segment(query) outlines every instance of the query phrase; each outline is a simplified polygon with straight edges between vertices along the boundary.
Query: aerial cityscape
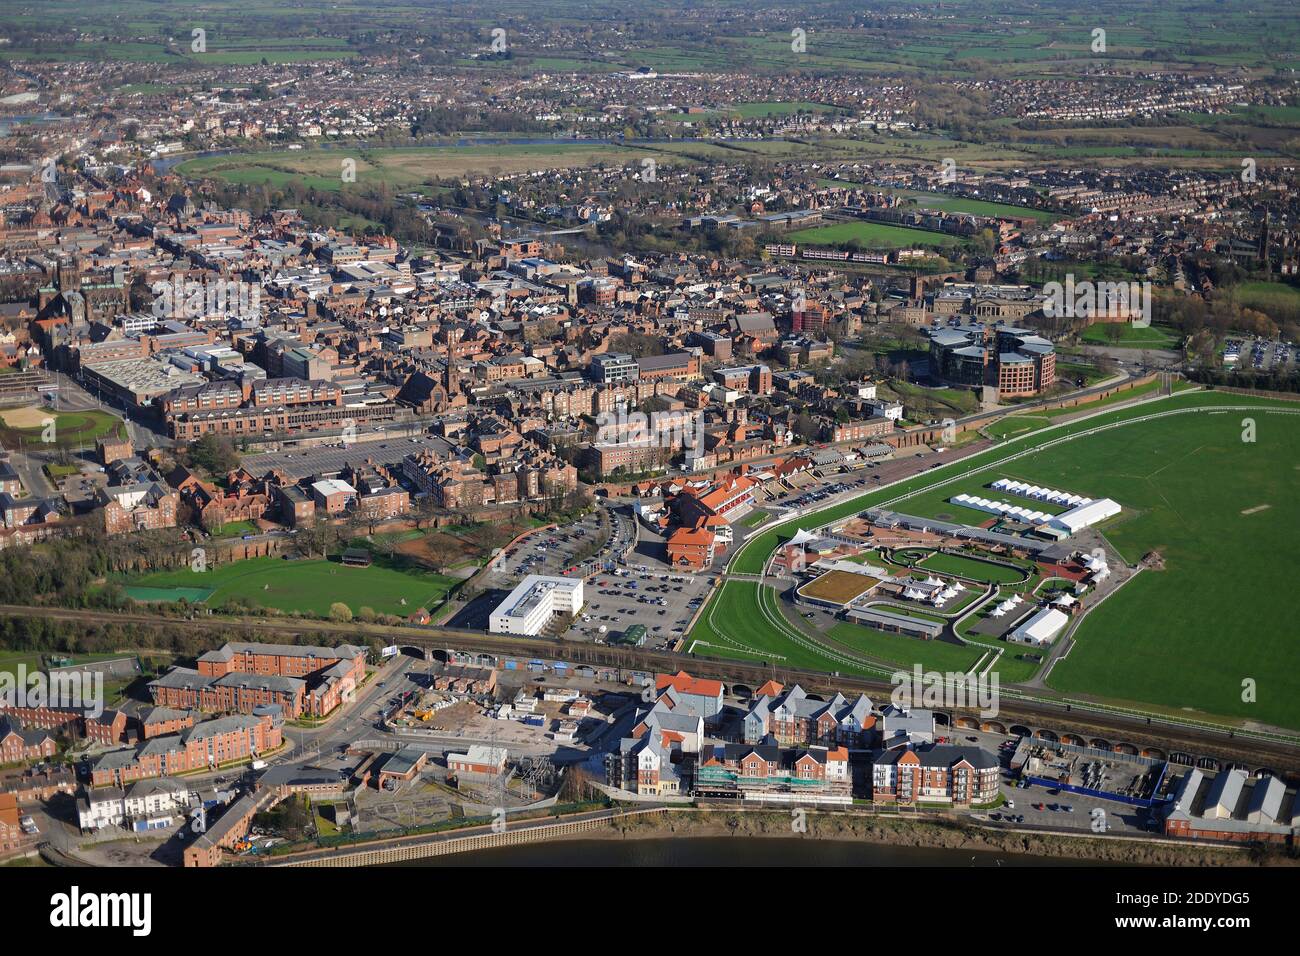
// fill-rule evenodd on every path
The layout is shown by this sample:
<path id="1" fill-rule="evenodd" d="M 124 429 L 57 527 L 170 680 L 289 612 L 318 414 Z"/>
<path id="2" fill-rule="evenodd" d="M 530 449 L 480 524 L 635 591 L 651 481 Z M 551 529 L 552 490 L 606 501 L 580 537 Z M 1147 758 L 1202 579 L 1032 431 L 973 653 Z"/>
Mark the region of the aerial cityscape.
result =
<path id="1" fill-rule="evenodd" d="M 68 874 L 222 871 L 419 866 L 1032 867 L 1288 873 L 1300 857 L 1300 635 L 1291 601 L 1300 521 L 1300 31 L 1293 8 L 1235 0 L 1076 4 L 1063 0 L 824 0 L 797 6 L 713 0 L 267 2 L 262 0 L 0 0 L 0 870 L 58 877 L 52 925 L 103 926 Z M 1112 895 L 1105 919 L 1143 915 Z M 148 887 L 189 895 L 190 874 Z M 1251 926 L 1241 908 L 1215 926 Z"/>

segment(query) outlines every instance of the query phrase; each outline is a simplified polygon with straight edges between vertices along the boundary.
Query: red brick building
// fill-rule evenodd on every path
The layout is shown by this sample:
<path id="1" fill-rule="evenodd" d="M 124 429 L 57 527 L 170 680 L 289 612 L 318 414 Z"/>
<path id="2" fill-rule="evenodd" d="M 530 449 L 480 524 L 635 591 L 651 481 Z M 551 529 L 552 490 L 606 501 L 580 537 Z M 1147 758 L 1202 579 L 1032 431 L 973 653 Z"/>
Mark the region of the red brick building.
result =
<path id="1" fill-rule="evenodd" d="M 875 801 L 900 804 L 939 803 L 966 806 L 989 803 L 997 798 L 1000 773 L 997 757 L 979 747 L 930 744 L 914 749 L 910 747 L 886 751 L 873 761 L 872 795 Z"/>
<path id="2" fill-rule="evenodd" d="M 103 755 L 92 768 L 91 781 L 94 786 L 124 786 L 137 780 L 216 768 L 263 754 L 282 746 L 281 724 L 268 716 L 232 715 L 200 723 L 178 735 L 153 738 L 133 749 L 113 751 Z"/>
<path id="3" fill-rule="evenodd" d="M 23 729 L 17 726 L 6 717 L 0 717 L 0 763 L 17 763 L 53 757 L 58 747 L 54 735 L 48 730 L 39 728 Z"/>
<path id="4" fill-rule="evenodd" d="M 667 540 L 667 550 L 669 561 L 674 567 L 692 570 L 701 570 L 710 566 L 714 559 L 716 543 L 716 535 L 706 528 L 678 528 Z"/>

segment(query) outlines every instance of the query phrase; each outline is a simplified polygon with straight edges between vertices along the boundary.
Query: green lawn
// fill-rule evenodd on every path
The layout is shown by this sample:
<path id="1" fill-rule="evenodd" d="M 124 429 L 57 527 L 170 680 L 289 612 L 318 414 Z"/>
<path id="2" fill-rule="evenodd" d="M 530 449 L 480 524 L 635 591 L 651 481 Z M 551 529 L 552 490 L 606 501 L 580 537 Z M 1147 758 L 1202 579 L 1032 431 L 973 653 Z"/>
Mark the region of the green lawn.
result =
<path id="1" fill-rule="evenodd" d="M 687 648 L 700 655 L 772 662 L 777 667 L 795 667 L 862 675 L 886 676 L 894 666 L 908 667 L 917 662 L 928 668 L 966 670 L 980 655 L 956 645 L 892 635 L 855 624 L 842 624 L 831 630 L 832 641 L 844 644 L 841 649 L 799 627 L 781 613 L 781 599 L 774 589 L 748 581 L 727 581 L 690 633 Z"/>
<path id="2" fill-rule="evenodd" d="M 233 537 L 259 533 L 259 528 L 250 521 L 237 521 L 230 522 L 212 530 L 211 533 L 214 538 Z"/>
<path id="3" fill-rule="evenodd" d="M 37 653 L 32 653 L 20 651 L 0 651 L 0 674 L 8 674 L 16 678 L 17 670 L 20 665 L 25 665 L 28 674 L 41 670 L 41 655 Z"/>
<path id="4" fill-rule="evenodd" d="M 765 118 L 779 116 L 787 116 L 799 113 L 821 113 L 844 112 L 842 107 L 805 101 L 797 102 L 750 102 L 737 105 L 730 112 L 744 119 Z"/>
<path id="5" fill-rule="evenodd" d="M 1136 327 L 1126 322 L 1117 323 L 1098 323 L 1088 326 L 1081 338 L 1085 343 L 1126 348 L 1170 349 L 1178 346 L 1178 337 L 1155 326 Z M 1111 336 L 1117 328 L 1118 336 L 1112 341 Z"/>
<path id="6" fill-rule="evenodd" d="M 885 248 L 944 247 L 955 245 L 961 240 L 957 237 L 932 231 L 867 221 L 855 221 L 799 230 L 789 234 L 790 242 L 817 245 L 843 245 L 857 239 L 865 248 Z"/>
<path id="7" fill-rule="evenodd" d="M 918 663 L 927 669 L 962 672 L 969 670 L 981 656 L 983 650 L 935 640 L 926 641 L 876 630 L 856 623 L 840 622 L 831 628 L 829 636 L 838 642 L 875 658 L 906 668 Z M 893 608 L 885 608 L 892 613 L 902 613 Z"/>
<path id="8" fill-rule="evenodd" d="M 924 570 L 938 574 L 950 574 L 977 581 L 1005 584 L 1022 583 L 1025 579 L 1027 574 L 1006 566 L 961 555 L 935 553 L 920 563 L 919 567 Z"/>
<path id="9" fill-rule="evenodd" d="M 159 600 L 160 589 L 192 589 L 200 587 L 212 589 L 206 603 L 216 607 L 233 598 L 244 598 L 259 606 L 320 615 L 327 614 L 332 603 L 343 602 L 355 613 L 366 606 L 381 614 L 409 615 L 420 607 L 432 607 L 440 603 L 457 582 L 451 578 L 429 573 L 402 570 L 374 565 L 368 568 L 346 567 L 337 562 L 319 559 L 290 561 L 270 556 L 232 563 L 200 573 L 185 570 L 150 574 L 130 580 L 129 585 L 151 589 L 149 599 Z"/>
<path id="10" fill-rule="evenodd" d="M 1038 415 L 1026 416 L 1011 416 L 998 420 L 983 428 L 993 437 L 999 439 L 1005 439 L 1022 436 L 1046 426 L 1051 422 L 1046 416 Z"/>
<path id="11" fill-rule="evenodd" d="M 1125 426 L 1062 445 L 899 502 L 896 510 L 922 516 L 971 520 L 980 515 L 946 501 L 959 488 L 979 488 L 1004 475 L 1120 502 L 1125 513 L 1102 528 L 1108 539 L 1130 563 L 1155 549 L 1165 557 L 1166 570 L 1141 573 L 1087 617 L 1069 657 L 1052 671 L 1051 686 L 1074 693 L 1144 702 L 1300 728 L 1300 646 L 1286 636 L 1294 631 L 1294 610 L 1280 595 L 1286 593 L 1285 555 L 1294 553 L 1294 530 L 1300 523 L 1297 470 L 1300 465 L 1300 418 L 1259 414 L 1260 439 L 1255 445 L 1241 442 L 1241 414 L 1178 416 Z M 1240 699 L 1242 678 L 1260 681 L 1259 703 L 1245 704 Z M 1265 504 L 1265 511 L 1241 513 Z"/>
<path id="12" fill-rule="evenodd" d="M 1053 670 L 1049 684 L 1063 691 L 1145 701 L 1300 729 L 1300 642 L 1296 642 L 1295 607 L 1288 598 L 1300 511 L 1300 419 L 1258 414 L 1259 440 L 1253 444 L 1241 442 L 1241 413 L 1231 415 L 1180 417 L 1122 429 L 1061 450 L 1051 462 L 1025 463 L 1038 480 L 1058 480 L 1064 486 L 1084 473 L 1095 490 L 1121 501 L 1131 514 L 1107 534 L 1129 561 L 1157 549 L 1165 558 L 1166 570 L 1142 572 L 1083 621 L 1072 654 Z M 1243 702 L 1242 681 L 1258 681 L 1257 703 Z"/>

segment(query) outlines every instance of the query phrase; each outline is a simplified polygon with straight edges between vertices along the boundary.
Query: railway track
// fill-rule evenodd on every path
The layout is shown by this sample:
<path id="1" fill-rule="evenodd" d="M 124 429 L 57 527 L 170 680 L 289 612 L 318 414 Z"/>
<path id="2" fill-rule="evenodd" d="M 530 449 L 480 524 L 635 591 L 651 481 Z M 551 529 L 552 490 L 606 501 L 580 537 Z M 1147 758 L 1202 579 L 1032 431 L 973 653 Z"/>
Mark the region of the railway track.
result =
<path id="1" fill-rule="evenodd" d="M 245 634 L 268 637 L 325 634 L 346 642 L 373 636 L 390 644 L 429 649 L 485 653 L 527 660 L 553 659 L 632 672 L 672 672 L 686 667 L 695 675 L 755 687 L 772 678 L 786 684 L 797 683 L 814 692 L 864 693 L 881 701 L 894 689 L 889 681 L 796 668 L 771 662 L 755 663 L 643 648 L 615 647 L 540 638 L 522 638 L 447 627 L 402 626 L 324 621 L 294 622 L 268 618 L 201 615 L 184 620 L 140 612 L 0 605 L 0 616 L 27 617 L 91 625 L 134 624 L 149 627 L 179 626 L 217 633 L 223 641 Z M 1290 776 L 1300 776 L 1300 747 L 1291 740 L 1212 726 L 1191 726 L 1183 722 L 1091 709 L 1089 704 L 1069 701 L 1023 700 L 1002 698 L 998 723 L 1108 739 L 1137 746 L 1208 756 L 1220 761 L 1268 768 Z M 979 716 L 973 709 L 944 708 L 954 719 Z"/>

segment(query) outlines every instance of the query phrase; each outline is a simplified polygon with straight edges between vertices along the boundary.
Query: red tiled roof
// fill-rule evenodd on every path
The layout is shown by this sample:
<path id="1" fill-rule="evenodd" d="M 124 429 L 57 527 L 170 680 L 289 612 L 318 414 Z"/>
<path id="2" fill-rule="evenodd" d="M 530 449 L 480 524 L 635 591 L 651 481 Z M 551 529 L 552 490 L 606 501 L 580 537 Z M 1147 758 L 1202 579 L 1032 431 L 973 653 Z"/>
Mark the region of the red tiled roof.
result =
<path id="1" fill-rule="evenodd" d="M 724 688 L 721 682 L 713 679 L 694 678 L 684 671 L 680 671 L 674 675 L 660 674 L 656 675 L 656 690 L 662 690 L 669 686 L 682 693 L 706 696 L 719 696 Z"/>

